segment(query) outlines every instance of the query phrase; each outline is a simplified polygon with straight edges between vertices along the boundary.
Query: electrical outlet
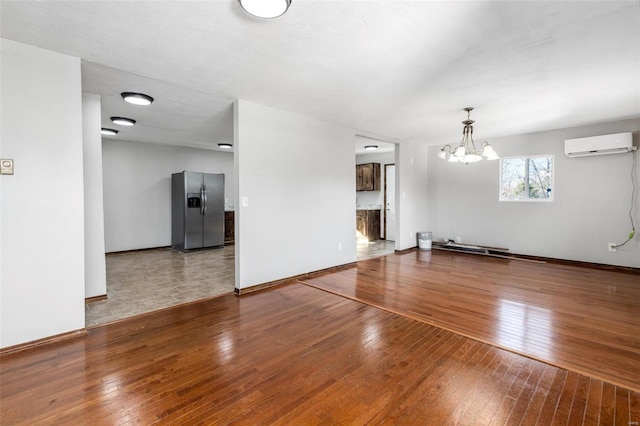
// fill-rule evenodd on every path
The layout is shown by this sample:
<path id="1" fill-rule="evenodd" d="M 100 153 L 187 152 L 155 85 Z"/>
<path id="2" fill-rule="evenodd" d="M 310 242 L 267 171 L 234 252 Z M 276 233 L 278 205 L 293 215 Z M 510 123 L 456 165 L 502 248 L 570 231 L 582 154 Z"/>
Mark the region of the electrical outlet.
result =
<path id="1" fill-rule="evenodd" d="M 338 251 L 342 251 L 342 243 L 339 242 L 338 245 Z"/>
<path id="2" fill-rule="evenodd" d="M 608 243 L 608 251 L 611 252 L 616 252 L 617 248 L 616 247 L 616 243 Z"/>

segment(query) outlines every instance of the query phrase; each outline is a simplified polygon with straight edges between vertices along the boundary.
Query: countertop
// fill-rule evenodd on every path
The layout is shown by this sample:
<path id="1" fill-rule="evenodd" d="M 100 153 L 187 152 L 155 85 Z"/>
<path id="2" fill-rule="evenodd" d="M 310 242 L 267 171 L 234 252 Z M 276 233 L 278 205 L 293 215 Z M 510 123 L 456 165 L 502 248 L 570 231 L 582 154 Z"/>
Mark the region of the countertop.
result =
<path id="1" fill-rule="evenodd" d="M 382 206 L 380 205 L 368 204 L 364 205 L 356 205 L 356 210 L 381 210 Z"/>

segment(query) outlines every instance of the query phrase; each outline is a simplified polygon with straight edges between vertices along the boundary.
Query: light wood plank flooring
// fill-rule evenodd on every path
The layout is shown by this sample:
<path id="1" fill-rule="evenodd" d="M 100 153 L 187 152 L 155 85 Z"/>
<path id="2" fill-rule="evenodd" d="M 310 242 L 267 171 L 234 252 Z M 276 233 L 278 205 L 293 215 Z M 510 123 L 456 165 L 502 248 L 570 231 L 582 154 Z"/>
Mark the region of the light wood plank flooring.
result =
<path id="1" fill-rule="evenodd" d="M 503 259 L 441 251 L 414 251 L 401 255 L 392 255 L 360 262 L 355 266 L 306 280 L 306 284 L 375 306 L 503 348 L 614 384 L 640 392 L 640 275 L 542 263 Z"/>
<path id="2" fill-rule="evenodd" d="M 470 425 L 553 425 L 577 424 L 628 425 L 640 420 L 640 394 L 499 349 L 427 324 L 298 283 L 240 297 L 227 295 L 92 329 L 85 338 L 32 349 L 0 358 L 0 420 L 3 425 L 24 424 L 69 424 L 120 425 L 130 424 L 287 425 L 327 424 Z"/>

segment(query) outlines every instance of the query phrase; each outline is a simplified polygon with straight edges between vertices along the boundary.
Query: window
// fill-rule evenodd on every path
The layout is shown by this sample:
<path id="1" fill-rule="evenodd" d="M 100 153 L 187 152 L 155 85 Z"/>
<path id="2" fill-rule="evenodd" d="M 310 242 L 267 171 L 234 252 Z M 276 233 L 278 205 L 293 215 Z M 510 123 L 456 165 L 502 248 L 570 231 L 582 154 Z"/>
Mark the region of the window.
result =
<path id="1" fill-rule="evenodd" d="M 512 157 L 500 159 L 500 201 L 553 201 L 553 166 L 554 160 L 553 156 L 538 156 L 534 157 Z"/>

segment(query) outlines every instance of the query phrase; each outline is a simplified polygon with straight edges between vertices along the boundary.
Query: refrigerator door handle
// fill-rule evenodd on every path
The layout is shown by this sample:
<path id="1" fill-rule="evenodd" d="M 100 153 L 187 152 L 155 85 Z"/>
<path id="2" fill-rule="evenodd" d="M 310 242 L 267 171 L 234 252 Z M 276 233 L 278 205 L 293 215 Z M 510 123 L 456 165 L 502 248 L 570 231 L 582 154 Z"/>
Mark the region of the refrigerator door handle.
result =
<path id="1" fill-rule="evenodd" d="M 203 184 L 202 187 L 202 193 L 203 207 L 202 214 L 206 216 L 208 198 L 207 194 L 207 190 L 206 185 Z"/>
<path id="2" fill-rule="evenodd" d="M 205 193 L 205 189 L 204 185 L 201 185 L 200 192 L 200 205 L 201 209 L 200 214 L 203 215 L 205 214 Z"/>

